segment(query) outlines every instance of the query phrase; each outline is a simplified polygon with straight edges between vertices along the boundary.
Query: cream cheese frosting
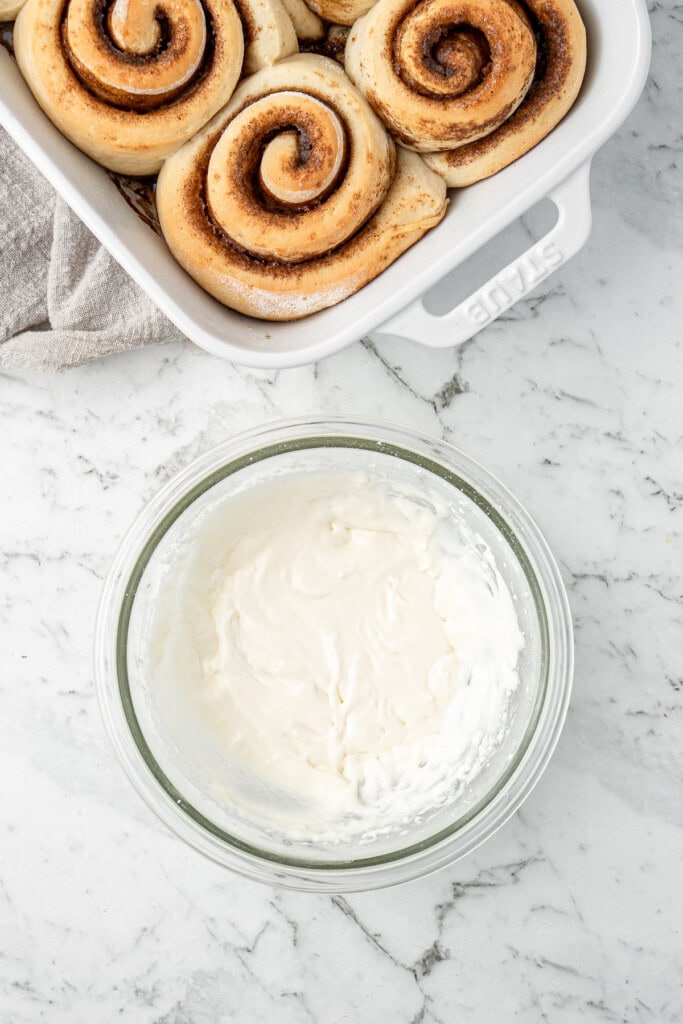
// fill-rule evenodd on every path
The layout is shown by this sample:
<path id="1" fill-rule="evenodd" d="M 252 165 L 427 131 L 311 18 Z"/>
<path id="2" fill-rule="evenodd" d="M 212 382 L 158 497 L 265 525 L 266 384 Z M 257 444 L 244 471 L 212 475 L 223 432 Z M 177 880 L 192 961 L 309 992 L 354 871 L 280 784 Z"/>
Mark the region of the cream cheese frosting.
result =
<path id="1" fill-rule="evenodd" d="M 510 696 L 518 685 L 517 662 L 523 642 L 512 599 L 488 548 L 441 498 L 364 473 L 345 471 L 330 473 L 298 473 L 254 487 L 211 510 L 166 572 L 154 617 L 149 671 L 153 690 L 172 689 L 177 714 L 190 720 L 259 793 L 259 815 L 268 801 L 309 807 L 320 835 L 342 839 L 347 828 L 377 831 L 443 804 L 457 786 L 476 775 L 503 738 Z M 239 787 L 231 790 L 229 779 L 213 778 L 210 787 L 248 816 Z M 293 832 L 301 833 L 301 823 L 292 821 Z"/>

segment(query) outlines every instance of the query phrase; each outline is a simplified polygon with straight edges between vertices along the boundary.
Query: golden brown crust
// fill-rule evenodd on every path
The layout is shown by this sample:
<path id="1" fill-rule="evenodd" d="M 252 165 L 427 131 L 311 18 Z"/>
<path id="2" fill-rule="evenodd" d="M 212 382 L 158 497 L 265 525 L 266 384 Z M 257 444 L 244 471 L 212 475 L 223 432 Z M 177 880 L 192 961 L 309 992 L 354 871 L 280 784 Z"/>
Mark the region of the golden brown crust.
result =
<path id="1" fill-rule="evenodd" d="M 282 0 L 234 0 L 243 25 L 245 50 L 243 74 L 252 74 L 261 68 L 269 66 L 298 51 L 297 37 L 293 23 Z"/>
<path id="2" fill-rule="evenodd" d="M 17 16 L 23 5 L 26 0 L 0 0 L 0 22 L 9 22 L 14 20 Z"/>
<path id="3" fill-rule="evenodd" d="M 587 50 L 585 28 L 573 0 L 526 0 L 529 15 L 538 39 L 539 55 L 533 82 L 523 102 L 505 123 L 486 137 L 450 152 L 437 153 L 426 157 L 428 164 L 445 179 L 450 188 L 466 186 L 496 173 L 530 150 L 554 128 L 572 106 L 579 92 L 585 71 Z"/>
<path id="4" fill-rule="evenodd" d="M 366 14 L 376 0 L 305 0 L 309 7 L 326 22 L 330 24 L 351 27 L 358 18 Z"/>
<path id="5" fill-rule="evenodd" d="M 137 53 L 117 47 L 108 34 L 112 30 L 104 18 L 105 6 L 91 0 L 28 0 L 17 20 L 14 31 L 15 51 L 20 70 L 41 106 L 63 134 L 106 168 L 129 174 L 144 175 L 156 172 L 165 157 L 198 131 L 230 97 L 242 68 L 243 44 L 241 23 L 231 0 L 164 0 L 162 28 L 156 31 L 157 44 L 152 53 Z M 136 4 L 146 4 L 146 0 L 118 0 L 129 17 Z M 119 31 L 126 31 L 126 17 L 122 17 Z M 157 17 L 153 8 L 146 27 Z"/>
<path id="6" fill-rule="evenodd" d="M 14 35 L 17 63 L 39 103 L 63 134 L 106 168 L 130 175 L 155 174 L 165 157 L 193 136 L 229 99 L 244 69 L 250 72 L 298 51 L 296 32 L 281 0 L 239 0 L 239 13 L 233 0 L 113 0 L 28 0 L 15 25 Z"/>
<path id="7" fill-rule="evenodd" d="M 505 121 L 521 103 L 533 78 L 536 61 L 536 41 L 528 20 L 515 0 L 409 0 L 378 0 L 367 15 L 354 24 L 346 46 L 345 65 L 347 72 L 400 142 L 421 152 L 455 148 L 491 132 Z"/>
<path id="8" fill-rule="evenodd" d="M 445 185 L 416 155 L 395 149 L 381 124 L 335 62 L 308 53 L 291 58 L 244 81 L 231 103 L 203 132 L 167 161 L 157 183 L 157 201 L 162 231 L 175 257 L 196 280 L 223 303 L 249 315 L 272 320 L 294 320 L 342 300 L 377 275 L 445 215 Z M 272 166 L 278 168 L 274 178 L 275 197 L 263 186 Z M 241 153 L 242 161 L 225 160 L 232 153 Z"/>
<path id="9" fill-rule="evenodd" d="M 283 3 L 292 22 L 298 39 L 310 41 L 325 39 L 326 29 L 322 19 L 309 8 L 304 0 L 283 0 Z"/>

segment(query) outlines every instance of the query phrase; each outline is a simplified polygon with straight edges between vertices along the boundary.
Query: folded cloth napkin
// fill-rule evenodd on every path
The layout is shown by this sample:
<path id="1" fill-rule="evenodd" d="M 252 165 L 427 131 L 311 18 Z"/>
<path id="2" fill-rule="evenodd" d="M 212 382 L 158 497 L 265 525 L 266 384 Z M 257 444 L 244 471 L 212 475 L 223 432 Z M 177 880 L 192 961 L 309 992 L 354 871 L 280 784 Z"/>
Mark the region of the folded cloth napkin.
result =
<path id="1" fill-rule="evenodd" d="M 176 339 L 181 336 L 84 226 L 2 129 L 0 129 L 0 367 L 56 370 L 76 366 L 104 355 Z"/>

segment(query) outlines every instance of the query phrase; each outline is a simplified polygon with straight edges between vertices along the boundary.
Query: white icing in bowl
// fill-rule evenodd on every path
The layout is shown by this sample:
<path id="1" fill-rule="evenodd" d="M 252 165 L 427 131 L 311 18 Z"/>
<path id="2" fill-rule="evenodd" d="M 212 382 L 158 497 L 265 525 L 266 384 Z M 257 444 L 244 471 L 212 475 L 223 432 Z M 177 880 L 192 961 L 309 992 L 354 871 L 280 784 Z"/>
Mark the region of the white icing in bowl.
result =
<path id="1" fill-rule="evenodd" d="M 464 454 L 438 440 L 384 423 L 315 418 L 267 425 L 216 447 L 170 481 L 141 513 L 124 540 L 105 584 L 97 623 L 95 659 L 97 690 L 107 731 L 132 782 L 162 820 L 196 850 L 249 877 L 294 888 L 337 892 L 379 887 L 416 877 L 462 857 L 497 830 L 535 786 L 557 742 L 569 699 L 573 661 L 571 621 L 559 572 L 535 523 L 502 485 Z M 343 478 L 376 487 L 377 514 L 393 523 L 395 538 L 384 548 L 371 529 L 372 546 L 392 568 L 388 575 L 422 582 L 419 600 L 411 590 L 394 610 L 403 626 L 395 631 L 385 574 L 382 604 L 371 604 L 374 584 L 346 598 L 356 613 L 344 645 L 336 648 L 347 686 L 354 665 L 353 628 L 366 653 L 381 650 L 384 668 L 353 691 L 359 715 L 349 716 L 329 705 L 333 645 L 328 636 L 345 628 L 329 607 L 316 628 L 292 623 L 293 648 L 281 639 L 260 659 L 254 646 L 263 635 L 267 606 L 250 592 L 275 593 L 278 579 L 298 580 L 297 615 L 309 609 L 322 570 L 333 584 L 334 548 L 327 549 L 328 560 L 292 557 L 280 543 L 267 590 L 250 566 L 239 590 L 221 585 L 237 568 L 230 558 L 249 547 L 245 539 L 230 555 L 225 546 L 226 526 L 253 494 L 273 495 L 303 474 L 318 481 Z M 285 700 L 279 690 L 269 706 L 277 721 L 269 729 L 252 713 L 265 699 L 239 708 L 251 730 L 249 742 L 235 741 L 233 712 L 249 674 L 263 693 L 278 650 L 284 654 L 273 681 L 311 688 L 321 672 L 328 702 Z M 306 747 L 301 735 L 305 721 L 292 710 L 297 705 L 314 707 L 315 787 L 309 773 L 290 770 Z M 249 629 L 240 635 L 252 666 L 238 680 L 236 650 L 221 633 L 237 611 L 249 617 Z M 400 701 L 391 703 L 386 670 L 393 651 L 407 662 L 396 676 L 406 694 L 405 732 L 399 726 Z M 344 491 L 338 522 L 361 533 L 350 485 Z M 360 543 L 349 582 L 381 580 L 363 561 Z M 309 638 L 311 673 L 303 677 L 292 652 Z M 265 534 L 278 522 L 277 503 L 266 501 L 262 512 Z M 361 624 L 372 621 L 383 642 L 370 644 Z M 428 633 L 423 644 L 411 628 L 416 615 Z M 202 548 L 201 538 L 214 534 L 224 546 Z M 252 516 L 244 535 L 257 534 L 258 516 Z M 205 586 L 218 566 L 209 601 Z M 284 533 L 299 529 L 295 516 Z M 386 745 L 377 737 L 388 724 Z"/>
<path id="2" fill-rule="evenodd" d="M 189 773 L 215 800 L 291 837 L 340 840 L 394 830 L 440 806 L 481 771 L 506 735 L 509 698 L 518 686 L 517 661 L 523 642 L 512 599 L 489 547 L 438 494 L 360 471 L 302 472 L 258 484 L 207 509 L 192 536 L 169 551 L 151 616 L 147 684 L 161 730 L 172 735 Z M 202 766 L 207 745 L 219 752 L 208 768 Z"/>

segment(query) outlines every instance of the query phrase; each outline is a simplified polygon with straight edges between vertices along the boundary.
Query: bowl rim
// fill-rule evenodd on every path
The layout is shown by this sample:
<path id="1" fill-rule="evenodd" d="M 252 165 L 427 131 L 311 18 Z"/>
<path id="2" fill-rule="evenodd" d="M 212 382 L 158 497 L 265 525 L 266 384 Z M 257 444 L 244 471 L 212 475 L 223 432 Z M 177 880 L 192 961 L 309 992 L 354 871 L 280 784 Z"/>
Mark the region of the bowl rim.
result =
<path id="1" fill-rule="evenodd" d="M 536 523 L 507 488 L 477 462 L 447 442 L 414 429 L 378 419 L 311 416 L 269 422 L 218 443 L 174 475 L 143 508 L 121 541 L 103 588 L 95 632 L 95 680 L 99 704 L 108 736 L 130 781 L 152 810 L 176 835 L 209 858 L 249 878 L 281 886 L 312 891 L 341 892 L 383 887 L 427 874 L 466 855 L 492 835 L 521 805 L 540 778 L 559 738 L 569 702 L 573 670 L 573 633 L 568 601 L 558 567 Z M 204 816 L 173 785 L 154 758 L 137 718 L 127 674 L 127 632 L 137 586 L 158 543 L 183 512 L 208 489 L 242 468 L 278 454 L 322 447 L 350 447 L 384 452 L 427 469 L 473 500 L 502 534 L 523 571 L 533 595 L 542 636 L 541 681 L 524 736 L 503 774 L 474 806 L 434 834 L 398 850 L 351 861 L 312 862 L 259 849 L 231 835 Z"/>

